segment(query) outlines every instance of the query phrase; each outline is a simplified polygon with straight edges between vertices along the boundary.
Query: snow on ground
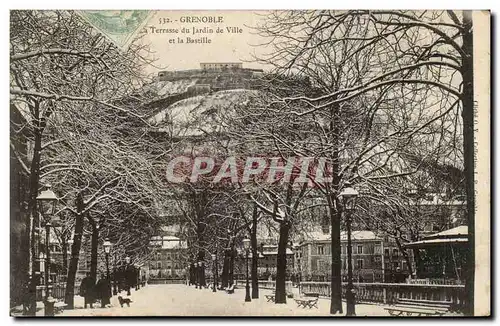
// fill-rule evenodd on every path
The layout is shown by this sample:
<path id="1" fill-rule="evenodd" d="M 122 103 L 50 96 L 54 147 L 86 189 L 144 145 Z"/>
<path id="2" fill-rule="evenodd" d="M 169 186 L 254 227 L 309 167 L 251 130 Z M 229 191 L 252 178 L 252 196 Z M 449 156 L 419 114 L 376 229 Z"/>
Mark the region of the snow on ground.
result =
<path id="1" fill-rule="evenodd" d="M 130 307 L 120 308 L 116 295 L 111 299 L 112 308 L 103 308 L 83 309 L 83 298 L 75 297 L 76 310 L 67 310 L 57 316 L 329 316 L 329 300 L 320 298 L 318 308 L 306 309 L 298 307 L 293 299 L 287 299 L 287 304 L 275 304 L 267 301 L 264 295 L 271 294 L 270 290 L 260 290 L 260 299 L 254 299 L 250 302 L 244 302 L 245 288 L 237 288 L 234 294 L 228 294 L 222 291 L 213 293 L 211 289 L 197 289 L 183 285 L 148 285 L 137 292 L 133 291 L 131 297 L 133 301 Z M 356 308 L 357 316 L 389 316 L 381 305 L 358 304 Z M 344 303 L 344 313 L 346 308 Z"/>

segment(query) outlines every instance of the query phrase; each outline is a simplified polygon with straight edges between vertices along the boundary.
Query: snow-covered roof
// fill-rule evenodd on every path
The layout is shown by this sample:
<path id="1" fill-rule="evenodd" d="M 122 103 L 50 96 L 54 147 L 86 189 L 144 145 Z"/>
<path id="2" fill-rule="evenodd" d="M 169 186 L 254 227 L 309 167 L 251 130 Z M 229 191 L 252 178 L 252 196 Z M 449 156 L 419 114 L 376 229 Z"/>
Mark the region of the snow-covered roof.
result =
<path id="1" fill-rule="evenodd" d="M 436 246 L 448 244 L 452 244 L 467 243 L 469 239 L 465 238 L 445 238 L 437 239 L 423 240 L 405 244 L 403 246 L 406 248 L 423 248 L 429 246 Z"/>
<path id="2" fill-rule="evenodd" d="M 468 227 L 466 226 L 460 226 L 450 229 L 434 234 L 425 237 L 425 239 L 447 238 L 449 238 L 467 237 L 468 233 Z"/>
<path id="3" fill-rule="evenodd" d="M 275 251 L 264 251 L 262 252 L 264 256 L 275 255 L 277 255 L 277 250 L 273 250 Z M 286 254 L 288 255 L 292 255 L 293 253 L 293 252 L 290 248 L 286 248 Z"/>
<path id="4" fill-rule="evenodd" d="M 365 230 L 360 230 L 358 231 L 352 231 L 351 236 L 351 240 L 377 240 L 382 239 L 376 235 L 373 231 Z M 304 242 L 323 241 L 331 241 L 331 234 L 326 234 L 322 232 L 315 231 L 307 234 L 307 236 L 304 240 Z M 347 241 L 347 231 L 341 231 L 341 241 Z"/>
<path id="5" fill-rule="evenodd" d="M 459 226 L 454 228 L 450 229 L 437 233 L 424 237 L 423 240 L 418 241 L 404 244 L 405 247 L 410 248 L 422 248 L 430 246 L 436 246 L 448 244 L 468 243 L 468 226 Z"/>

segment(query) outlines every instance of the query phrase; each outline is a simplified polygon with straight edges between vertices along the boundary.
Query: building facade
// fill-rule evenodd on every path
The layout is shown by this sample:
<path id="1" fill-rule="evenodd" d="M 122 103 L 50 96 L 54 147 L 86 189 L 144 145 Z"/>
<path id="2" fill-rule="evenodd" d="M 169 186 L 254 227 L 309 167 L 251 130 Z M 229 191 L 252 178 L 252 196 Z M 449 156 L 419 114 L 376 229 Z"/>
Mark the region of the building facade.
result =
<path id="1" fill-rule="evenodd" d="M 352 246 L 352 256 L 353 276 L 355 282 L 392 282 L 396 281 L 396 275 L 409 275 L 409 269 L 407 261 L 400 252 L 395 243 L 390 242 L 388 238 L 379 237 L 374 232 L 362 230 L 363 231 L 353 231 L 351 236 Z M 331 239 L 329 234 L 325 234 L 320 232 L 317 232 L 311 235 L 311 240 L 304 241 L 297 246 L 295 252 L 295 259 L 297 262 L 295 269 L 295 273 L 297 273 L 302 281 L 325 281 L 330 280 L 331 270 Z M 347 280 L 347 236 L 346 232 L 341 232 L 341 271 L 343 280 Z"/>
<path id="2" fill-rule="evenodd" d="M 161 278 L 178 279 L 185 278 L 186 268 L 187 265 L 185 257 L 187 250 L 187 246 L 186 242 L 175 236 L 169 235 L 165 235 L 161 236 L 152 237 L 150 245 L 152 249 L 148 263 L 143 266 L 146 274 L 146 278 Z"/>

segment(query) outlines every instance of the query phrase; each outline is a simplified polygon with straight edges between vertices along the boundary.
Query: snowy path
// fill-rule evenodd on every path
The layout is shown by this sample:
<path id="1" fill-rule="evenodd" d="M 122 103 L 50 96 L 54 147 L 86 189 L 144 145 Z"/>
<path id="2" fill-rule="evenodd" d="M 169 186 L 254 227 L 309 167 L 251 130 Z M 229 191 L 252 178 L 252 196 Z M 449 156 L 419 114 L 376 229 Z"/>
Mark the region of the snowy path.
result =
<path id="1" fill-rule="evenodd" d="M 269 302 L 265 299 L 264 294 L 269 294 L 271 290 L 260 290 L 260 298 L 252 300 L 252 302 L 244 302 L 245 292 L 244 288 L 237 288 L 234 294 L 229 295 L 222 291 L 213 292 L 207 289 L 200 290 L 184 285 L 149 285 L 136 292 L 132 292 L 131 298 L 134 302 L 128 307 L 121 308 L 118 303 L 117 295 L 111 299 L 112 308 L 83 309 L 83 298 L 75 297 L 76 310 L 67 310 L 57 316 L 329 316 L 329 299 L 319 299 L 318 309 L 309 309 L 297 308 L 294 299 L 288 299 L 286 304 L 276 304 Z M 379 305 L 357 304 L 356 311 L 358 316 L 388 316 L 387 312 Z M 344 313 L 346 308 L 344 303 Z"/>

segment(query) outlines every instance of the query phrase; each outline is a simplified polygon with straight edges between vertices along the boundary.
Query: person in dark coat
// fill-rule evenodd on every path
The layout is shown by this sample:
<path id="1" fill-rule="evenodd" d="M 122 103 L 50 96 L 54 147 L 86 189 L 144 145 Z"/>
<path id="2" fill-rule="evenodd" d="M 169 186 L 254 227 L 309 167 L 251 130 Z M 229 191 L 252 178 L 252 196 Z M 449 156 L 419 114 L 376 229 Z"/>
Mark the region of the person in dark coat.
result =
<path id="1" fill-rule="evenodd" d="M 80 295 L 84 297 L 84 308 L 87 308 L 87 305 L 90 305 L 90 308 L 93 308 L 94 294 L 95 280 L 91 277 L 91 273 L 87 272 L 85 278 L 83 278 L 81 283 L 80 290 Z"/>
<path id="2" fill-rule="evenodd" d="M 190 264 L 189 273 L 189 285 L 197 284 L 196 283 L 196 268 L 194 264 L 192 263 Z"/>
<path id="3" fill-rule="evenodd" d="M 201 262 L 200 265 L 200 289 L 203 285 L 203 287 L 206 287 L 205 270 L 205 267 L 203 262 Z"/>
<path id="4" fill-rule="evenodd" d="M 131 294 L 130 289 L 136 285 L 136 274 L 134 266 L 128 264 L 126 265 L 125 274 L 125 289 L 127 292 L 127 296 L 130 296 Z"/>
<path id="5" fill-rule="evenodd" d="M 111 290 L 111 284 L 108 278 L 106 278 L 104 274 L 101 274 L 101 278 L 99 280 L 96 285 L 96 289 L 97 297 L 100 299 L 101 303 L 101 309 L 107 307 L 105 306 L 110 304 L 110 299 L 112 295 Z"/>

